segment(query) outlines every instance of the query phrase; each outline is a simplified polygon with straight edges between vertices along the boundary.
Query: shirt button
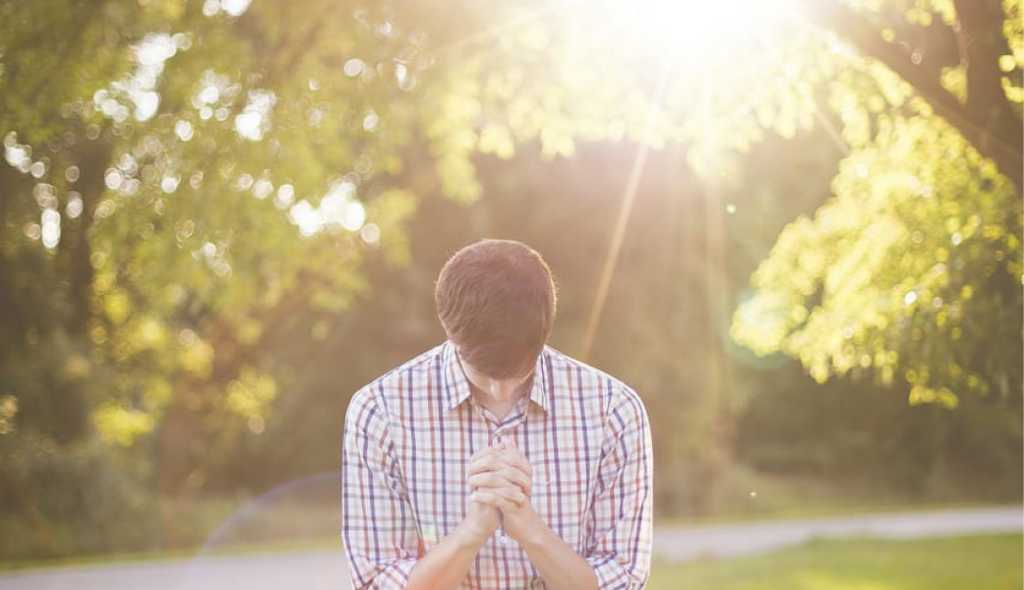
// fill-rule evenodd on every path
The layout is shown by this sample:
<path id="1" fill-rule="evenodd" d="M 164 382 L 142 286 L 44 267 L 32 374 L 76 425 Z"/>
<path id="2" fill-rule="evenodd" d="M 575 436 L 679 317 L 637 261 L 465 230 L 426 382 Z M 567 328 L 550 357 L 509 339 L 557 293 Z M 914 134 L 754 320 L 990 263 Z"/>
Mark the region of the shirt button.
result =
<path id="1" fill-rule="evenodd" d="M 500 543 L 503 545 L 507 545 L 508 541 L 508 537 L 505 535 L 501 535 L 500 539 Z"/>

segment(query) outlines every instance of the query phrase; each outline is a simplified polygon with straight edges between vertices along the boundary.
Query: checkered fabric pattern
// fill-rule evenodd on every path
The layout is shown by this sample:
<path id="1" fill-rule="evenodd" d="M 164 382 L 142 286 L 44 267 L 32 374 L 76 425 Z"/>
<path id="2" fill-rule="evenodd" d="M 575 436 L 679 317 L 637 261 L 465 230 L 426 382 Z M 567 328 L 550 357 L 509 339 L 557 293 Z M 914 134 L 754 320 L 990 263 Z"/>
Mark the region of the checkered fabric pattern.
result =
<path id="1" fill-rule="evenodd" d="M 343 457 L 343 535 L 354 588 L 405 589 L 413 564 L 463 521 L 468 506 L 467 464 L 477 450 L 512 439 L 533 467 L 532 506 L 550 528 L 593 566 L 601 589 L 640 589 L 646 584 L 651 554 L 652 454 L 649 423 L 645 408 L 636 392 L 606 374 L 546 347 L 538 360 L 531 391 L 500 422 L 474 400 L 451 343 L 445 343 L 384 375 L 355 394 L 346 416 Z M 501 529 L 483 546 L 460 588 L 481 589 L 542 589 L 547 588 L 524 550 Z"/>

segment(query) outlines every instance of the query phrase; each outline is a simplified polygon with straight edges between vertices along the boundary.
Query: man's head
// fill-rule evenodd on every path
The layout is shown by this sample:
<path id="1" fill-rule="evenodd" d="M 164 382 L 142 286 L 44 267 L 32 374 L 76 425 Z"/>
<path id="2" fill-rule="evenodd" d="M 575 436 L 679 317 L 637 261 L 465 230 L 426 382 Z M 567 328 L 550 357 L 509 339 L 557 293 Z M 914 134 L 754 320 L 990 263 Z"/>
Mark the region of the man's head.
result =
<path id="1" fill-rule="evenodd" d="M 444 266 L 437 281 L 435 299 L 440 320 L 449 338 L 458 348 L 462 360 L 489 377 L 501 379 L 526 375 L 532 369 L 550 333 L 555 316 L 556 300 L 554 285 L 550 269 L 538 253 L 522 243 L 508 240 L 482 240 L 460 250 Z"/>

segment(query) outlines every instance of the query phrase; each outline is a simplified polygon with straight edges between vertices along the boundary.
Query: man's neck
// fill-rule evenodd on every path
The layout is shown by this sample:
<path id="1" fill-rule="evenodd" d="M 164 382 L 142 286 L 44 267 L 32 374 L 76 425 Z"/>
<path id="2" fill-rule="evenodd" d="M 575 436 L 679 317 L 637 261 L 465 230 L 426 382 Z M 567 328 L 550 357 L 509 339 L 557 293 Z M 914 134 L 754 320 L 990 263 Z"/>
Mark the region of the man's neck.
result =
<path id="1" fill-rule="evenodd" d="M 522 396 L 517 397 L 509 400 L 499 400 L 483 392 L 476 387 L 471 385 L 472 396 L 477 403 L 494 415 L 500 423 L 509 413 Z"/>
<path id="2" fill-rule="evenodd" d="M 527 380 L 516 396 L 507 400 L 500 400 L 488 394 L 469 382 L 472 396 L 477 403 L 494 415 L 494 416 L 499 423 L 509 414 L 519 401 L 530 396 L 533 385 L 533 377 Z"/>

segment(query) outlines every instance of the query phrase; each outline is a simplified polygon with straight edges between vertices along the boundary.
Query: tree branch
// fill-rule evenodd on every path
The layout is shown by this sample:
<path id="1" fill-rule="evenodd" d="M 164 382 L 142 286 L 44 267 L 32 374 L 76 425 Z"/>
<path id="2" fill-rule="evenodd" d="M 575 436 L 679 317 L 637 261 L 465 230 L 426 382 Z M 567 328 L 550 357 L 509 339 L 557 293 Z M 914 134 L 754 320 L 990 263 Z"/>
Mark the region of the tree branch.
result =
<path id="1" fill-rule="evenodd" d="M 990 87 L 984 94 L 991 102 L 989 107 L 1003 114 L 992 120 L 989 109 L 970 109 L 942 86 L 934 71 L 913 63 L 908 53 L 898 45 L 885 40 L 878 29 L 861 16 L 836 0 L 798 0 L 802 15 L 810 21 L 845 38 L 865 54 L 881 62 L 906 81 L 931 105 L 935 112 L 959 131 L 970 144 L 984 156 L 993 160 L 1001 172 L 1014 182 L 1019 192 L 1024 185 L 1024 136 L 1020 133 L 1021 121 L 1009 108 L 1001 109 L 998 104 L 1007 102 L 1000 85 L 997 93 L 993 94 Z M 968 87 L 981 85 L 981 80 L 990 75 L 988 56 L 975 58 L 981 65 L 975 70 L 968 69 L 968 76 L 982 76 L 973 82 L 969 80 Z M 962 4 L 984 4 L 979 0 L 958 1 L 956 3 L 958 11 Z M 982 100 L 981 91 L 976 91 L 975 100 Z M 972 51 L 992 51 L 979 46 Z M 984 87 L 992 86 L 989 80 Z M 1000 84 L 998 76 L 994 84 Z"/>

